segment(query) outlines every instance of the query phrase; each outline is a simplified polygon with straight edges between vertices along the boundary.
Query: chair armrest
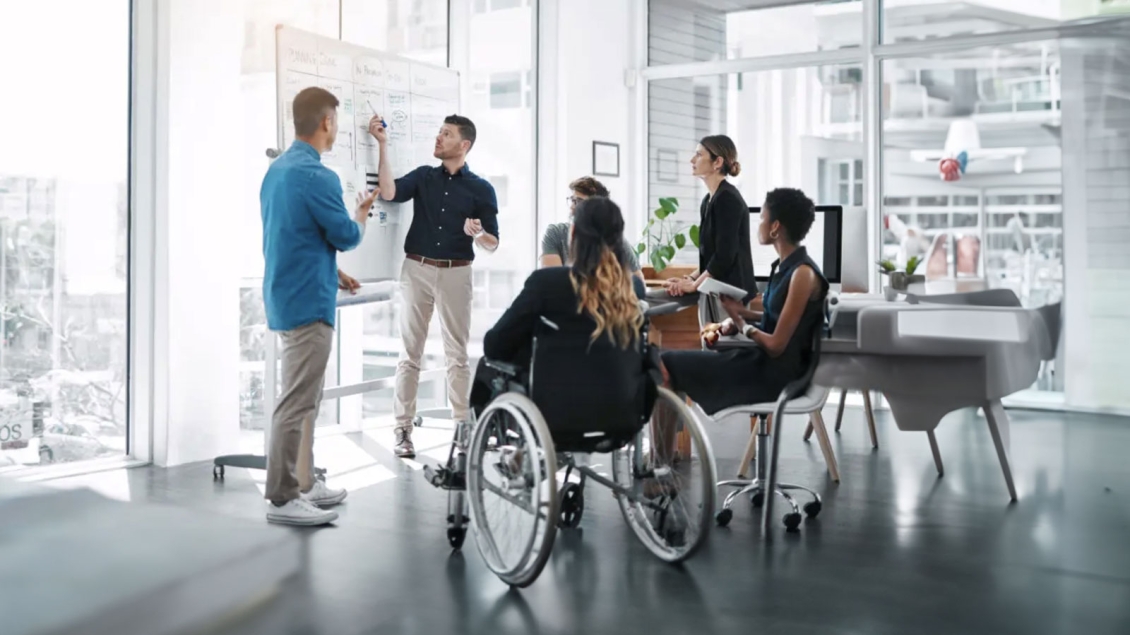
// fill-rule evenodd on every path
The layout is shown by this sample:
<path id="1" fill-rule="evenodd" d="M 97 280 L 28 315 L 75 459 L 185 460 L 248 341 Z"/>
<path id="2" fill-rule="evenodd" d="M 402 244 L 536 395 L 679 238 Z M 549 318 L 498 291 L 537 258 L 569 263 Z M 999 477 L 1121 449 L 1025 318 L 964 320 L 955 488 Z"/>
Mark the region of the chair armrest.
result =
<path id="1" fill-rule="evenodd" d="M 644 311 L 644 316 L 649 318 L 676 313 L 684 307 L 679 302 L 666 302 L 660 304 L 650 305 L 649 308 Z"/>
<path id="2" fill-rule="evenodd" d="M 512 378 L 518 376 L 520 372 L 520 368 L 516 364 L 494 360 L 488 359 L 484 362 L 486 366 Z"/>

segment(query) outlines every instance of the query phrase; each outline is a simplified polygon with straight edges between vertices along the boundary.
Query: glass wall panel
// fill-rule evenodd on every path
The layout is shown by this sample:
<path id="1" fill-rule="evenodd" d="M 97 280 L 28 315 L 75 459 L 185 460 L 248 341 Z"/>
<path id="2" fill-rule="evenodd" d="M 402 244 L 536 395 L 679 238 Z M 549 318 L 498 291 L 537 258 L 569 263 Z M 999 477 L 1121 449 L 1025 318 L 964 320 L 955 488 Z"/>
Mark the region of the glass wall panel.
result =
<path id="1" fill-rule="evenodd" d="M 6 88 L 0 103 L 0 119 L 8 122 L 0 148 L 0 465 L 57 463 L 124 454 L 127 449 L 127 297 L 129 229 L 129 143 L 131 3 L 127 0 L 93 0 L 68 4 L 63 17 L 56 2 L 6 2 L 0 22 L 0 82 Z"/>

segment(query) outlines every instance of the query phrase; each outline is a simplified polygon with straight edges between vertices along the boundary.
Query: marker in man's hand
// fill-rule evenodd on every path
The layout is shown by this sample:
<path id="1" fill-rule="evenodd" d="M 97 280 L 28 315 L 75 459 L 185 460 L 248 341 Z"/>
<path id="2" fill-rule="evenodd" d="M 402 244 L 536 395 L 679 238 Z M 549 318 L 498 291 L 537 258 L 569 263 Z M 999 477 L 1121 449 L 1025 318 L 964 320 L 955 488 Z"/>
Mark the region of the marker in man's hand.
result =
<path id="1" fill-rule="evenodd" d="M 369 100 L 367 100 L 367 103 L 374 114 L 378 113 Z M 383 128 L 387 128 L 388 127 L 386 122 L 385 122 L 382 117 L 381 122 L 381 124 Z"/>

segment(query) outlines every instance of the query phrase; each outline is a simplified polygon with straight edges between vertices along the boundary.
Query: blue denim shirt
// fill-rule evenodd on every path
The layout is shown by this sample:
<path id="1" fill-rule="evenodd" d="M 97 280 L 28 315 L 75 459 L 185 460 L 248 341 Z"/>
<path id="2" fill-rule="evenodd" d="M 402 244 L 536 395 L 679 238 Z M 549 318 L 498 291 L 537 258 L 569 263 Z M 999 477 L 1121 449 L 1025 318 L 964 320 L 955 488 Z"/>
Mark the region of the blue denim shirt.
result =
<path id="1" fill-rule="evenodd" d="M 353 249 L 359 245 L 364 234 L 345 206 L 341 183 L 338 175 L 322 164 L 318 150 L 303 141 L 295 141 L 290 148 L 270 165 L 260 191 L 265 267 L 263 291 L 268 327 L 273 331 L 287 331 L 319 321 L 334 326 L 338 283 L 336 253 Z"/>
<path id="2" fill-rule="evenodd" d="M 395 181 L 396 187 L 394 202 L 402 203 L 412 200 L 414 214 L 405 240 L 404 249 L 406 253 L 442 260 L 474 260 L 473 238 L 464 233 L 464 221 L 469 218 L 479 219 L 485 232 L 498 238 L 499 232 L 497 219 L 498 207 L 495 190 L 488 181 L 474 174 L 464 165 L 456 174 L 449 174 L 443 166 L 422 166 Z"/>

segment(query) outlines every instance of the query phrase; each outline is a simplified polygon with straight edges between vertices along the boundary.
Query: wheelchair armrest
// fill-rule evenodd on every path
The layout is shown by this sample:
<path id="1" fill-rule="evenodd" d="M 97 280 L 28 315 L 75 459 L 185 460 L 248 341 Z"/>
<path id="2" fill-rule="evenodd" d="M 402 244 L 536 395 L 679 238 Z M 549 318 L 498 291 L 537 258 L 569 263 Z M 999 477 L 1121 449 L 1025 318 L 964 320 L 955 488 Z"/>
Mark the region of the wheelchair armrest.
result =
<path id="1" fill-rule="evenodd" d="M 488 367 L 493 369 L 512 378 L 518 376 L 520 372 L 520 368 L 516 364 L 494 360 L 487 359 L 484 363 Z"/>
<path id="2" fill-rule="evenodd" d="M 644 311 L 644 316 L 649 318 L 676 313 L 683 308 L 683 305 L 677 302 L 665 302 L 667 303 L 654 304 Z"/>

